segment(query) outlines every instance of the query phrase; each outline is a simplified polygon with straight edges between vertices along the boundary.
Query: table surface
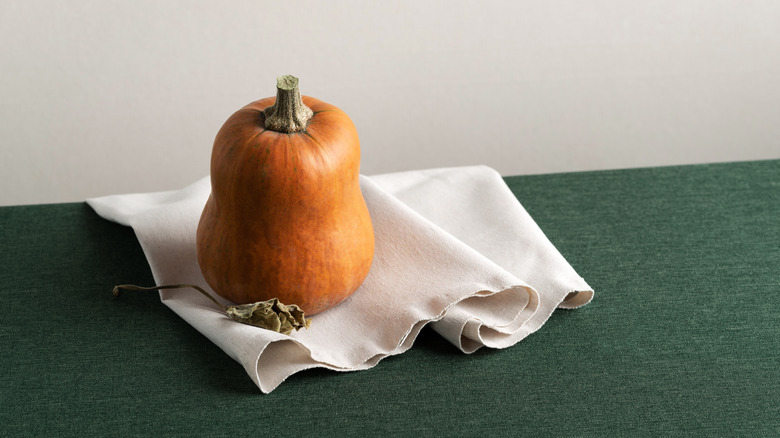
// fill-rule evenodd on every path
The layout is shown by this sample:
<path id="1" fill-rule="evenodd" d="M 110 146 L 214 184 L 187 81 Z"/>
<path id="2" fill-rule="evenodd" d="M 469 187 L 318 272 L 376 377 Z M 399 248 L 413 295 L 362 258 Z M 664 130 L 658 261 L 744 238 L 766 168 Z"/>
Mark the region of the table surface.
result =
<path id="1" fill-rule="evenodd" d="M 116 299 L 110 292 L 115 283 L 153 284 L 151 273 L 131 229 L 101 219 L 84 203 L 0 207 L 0 290 L 2 355 L 0 433 L 63 436 L 153 435 L 158 436 L 303 434 L 321 436 L 421 435 L 576 436 L 676 435 L 693 436 L 780 436 L 780 160 L 509 177 L 505 181 L 555 245 L 597 292 L 592 304 L 573 311 L 558 310 L 540 330 L 511 348 L 464 355 L 427 328 L 409 352 L 384 360 L 371 370 L 343 373 L 318 369 L 296 374 L 269 395 L 261 394 L 241 367 L 162 304 L 156 294 L 127 293 Z"/>

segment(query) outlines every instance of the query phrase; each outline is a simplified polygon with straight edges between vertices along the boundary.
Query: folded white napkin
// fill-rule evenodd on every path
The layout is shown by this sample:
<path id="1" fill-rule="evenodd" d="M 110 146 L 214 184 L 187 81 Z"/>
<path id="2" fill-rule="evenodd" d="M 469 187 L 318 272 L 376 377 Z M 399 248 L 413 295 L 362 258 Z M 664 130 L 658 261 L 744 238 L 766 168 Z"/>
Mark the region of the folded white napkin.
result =
<path id="1" fill-rule="evenodd" d="M 343 371 L 371 368 L 388 355 L 400 354 L 410 348 L 423 326 L 428 325 L 467 354 L 482 346 L 508 348 L 541 327 L 556 307 L 575 308 L 590 302 L 593 291 L 565 260 L 515 198 L 498 173 L 488 167 L 475 166 L 394 173 L 361 178 L 361 187 L 374 225 L 376 245 L 373 265 L 363 285 L 349 298 L 332 309 L 313 316 L 311 328 L 285 335 L 232 321 L 208 299 L 188 288 L 160 291 L 163 302 L 243 366 L 262 392 L 270 392 L 293 373 L 316 366 Z M 193 283 L 211 291 L 200 273 L 196 258 L 195 234 L 200 215 L 210 191 L 209 178 L 205 178 L 179 191 L 107 196 L 86 201 L 103 218 L 133 227 L 148 260 L 157 284 Z"/>

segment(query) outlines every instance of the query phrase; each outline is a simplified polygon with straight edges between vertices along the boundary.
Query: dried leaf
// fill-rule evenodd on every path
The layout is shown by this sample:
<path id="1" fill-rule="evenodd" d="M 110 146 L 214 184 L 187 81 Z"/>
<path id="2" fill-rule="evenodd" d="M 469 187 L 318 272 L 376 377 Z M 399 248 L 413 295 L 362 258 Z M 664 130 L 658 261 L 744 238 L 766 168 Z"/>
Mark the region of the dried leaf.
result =
<path id="1" fill-rule="evenodd" d="M 271 300 L 233 306 L 229 306 L 226 310 L 227 315 L 235 321 L 263 328 L 285 334 L 289 334 L 294 330 L 298 330 L 302 328 L 309 328 L 311 321 L 306 319 L 303 311 L 296 305 L 287 305 L 280 303 L 275 297 Z"/>
<path id="2" fill-rule="evenodd" d="M 119 291 L 123 289 L 148 291 L 166 289 L 193 288 L 205 296 L 225 311 L 230 318 L 238 322 L 263 328 L 289 335 L 292 331 L 310 327 L 311 321 L 306 319 L 303 310 L 296 305 L 286 305 L 279 302 L 277 298 L 266 301 L 227 307 L 218 301 L 204 289 L 196 285 L 188 284 L 175 284 L 173 285 L 163 285 L 151 287 L 144 287 L 132 285 L 118 285 L 114 287 L 113 294 L 119 297 Z"/>

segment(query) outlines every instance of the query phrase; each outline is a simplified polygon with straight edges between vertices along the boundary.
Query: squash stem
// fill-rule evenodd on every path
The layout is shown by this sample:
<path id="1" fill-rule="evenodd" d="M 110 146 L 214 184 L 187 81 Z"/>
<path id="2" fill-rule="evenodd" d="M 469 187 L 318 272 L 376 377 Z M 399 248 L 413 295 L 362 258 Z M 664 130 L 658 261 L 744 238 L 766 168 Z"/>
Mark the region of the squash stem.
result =
<path id="1" fill-rule="evenodd" d="M 264 110 L 265 119 L 264 126 L 266 129 L 285 133 L 291 133 L 304 131 L 313 115 L 313 111 L 303 103 L 299 88 L 299 79 L 290 75 L 285 75 L 277 78 L 277 94 L 275 103 Z"/>
<path id="2" fill-rule="evenodd" d="M 151 287 L 144 287 L 133 285 L 118 285 L 113 288 L 113 296 L 119 296 L 119 291 L 123 289 L 125 290 L 148 291 L 166 289 L 193 288 L 208 298 L 225 311 L 229 308 L 219 302 L 210 294 L 199 286 L 190 284 L 176 284 L 174 285 L 163 285 Z"/>

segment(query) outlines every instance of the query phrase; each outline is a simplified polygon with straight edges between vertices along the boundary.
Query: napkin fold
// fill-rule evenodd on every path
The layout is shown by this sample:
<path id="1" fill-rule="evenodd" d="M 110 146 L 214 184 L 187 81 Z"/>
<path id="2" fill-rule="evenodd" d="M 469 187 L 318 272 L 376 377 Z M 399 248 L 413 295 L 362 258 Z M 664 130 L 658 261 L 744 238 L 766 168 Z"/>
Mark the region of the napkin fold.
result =
<path id="1" fill-rule="evenodd" d="M 376 244 L 373 264 L 365 281 L 353 295 L 335 307 L 312 317 L 312 328 L 284 335 L 233 321 L 203 295 L 184 289 L 160 291 L 161 301 L 242 365 L 261 391 L 269 393 L 292 374 L 315 366 L 346 372 L 374 367 L 382 358 L 407 351 L 426 324 L 466 354 L 483 347 L 508 348 L 540 328 L 556 308 L 575 308 L 590 302 L 594 292 L 559 253 L 514 196 L 496 171 L 484 165 L 393 173 L 360 178 L 361 189 L 373 220 Z M 211 292 L 197 265 L 195 237 L 200 214 L 211 189 L 208 176 L 179 191 L 118 195 L 87 199 L 87 203 L 102 217 L 133 228 L 147 258 L 157 284 L 194 283 Z"/>

